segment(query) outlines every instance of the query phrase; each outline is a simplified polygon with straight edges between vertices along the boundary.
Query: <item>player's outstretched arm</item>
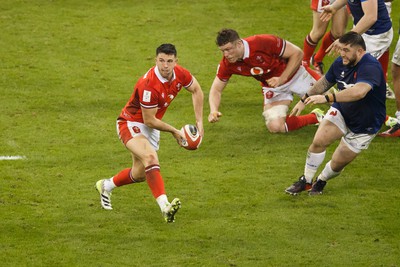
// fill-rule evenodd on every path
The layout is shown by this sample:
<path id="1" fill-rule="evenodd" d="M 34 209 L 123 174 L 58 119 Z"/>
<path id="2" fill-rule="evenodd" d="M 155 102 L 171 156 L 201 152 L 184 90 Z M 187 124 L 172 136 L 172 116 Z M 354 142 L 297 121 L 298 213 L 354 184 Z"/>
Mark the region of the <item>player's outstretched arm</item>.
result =
<path id="1" fill-rule="evenodd" d="M 191 86 L 187 88 L 188 91 L 192 93 L 192 99 L 195 116 L 196 121 L 196 125 L 198 129 L 201 136 L 204 136 L 203 117 L 204 96 L 203 92 L 200 85 L 195 77 L 193 75 L 193 82 Z"/>
<path id="2" fill-rule="evenodd" d="M 287 82 L 290 76 L 291 77 L 298 69 L 301 64 L 303 56 L 303 53 L 301 49 L 288 41 L 286 41 L 286 45 L 285 50 L 283 53 L 282 58 L 287 59 L 287 64 L 285 69 L 279 77 L 273 77 L 267 80 L 267 82 L 269 86 L 274 88 L 279 86 Z"/>
<path id="3" fill-rule="evenodd" d="M 363 17 L 362 17 L 351 31 L 358 32 L 356 33 L 362 34 L 364 33 L 374 25 L 377 20 L 378 16 L 378 1 L 366 1 L 361 3 L 362 9 L 364 13 Z"/>
<path id="4" fill-rule="evenodd" d="M 365 97 L 366 95 L 372 88 L 370 84 L 364 82 L 361 82 L 357 83 L 353 86 L 344 90 L 334 93 L 323 95 L 315 95 L 308 97 L 305 101 L 305 105 L 312 104 L 319 104 L 333 102 L 351 102 L 359 100 Z"/>
<path id="5" fill-rule="evenodd" d="M 222 92 L 227 84 L 227 82 L 225 82 L 221 81 L 218 77 L 215 77 L 209 93 L 209 97 L 210 113 L 208 117 L 208 121 L 211 123 L 217 122 L 222 115 L 223 114 L 219 111 L 220 101 L 221 103 Z"/>
<path id="6" fill-rule="evenodd" d="M 185 137 L 182 132 L 171 125 L 157 118 L 156 119 L 157 108 L 145 108 L 141 108 L 142 111 L 144 124 L 149 127 L 160 131 L 169 132 L 171 133 L 180 145 L 181 145 L 182 139 L 186 141 Z"/>
<path id="7" fill-rule="evenodd" d="M 338 10 L 346 5 L 347 1 L 348 0 L 336 0 L 333 4 L 322 7 L 323 11 L 320 16 L 320 19 L 325 22 L 330 20 L 332 17 L 336 12 Z"/>
<path id="8" fill-rule="evenodd" d="M 310 87 L 307 93 L 303 96 L 302 97 L 300 101 L 295 105 L 290 113 L 290 117 L 291 116 L 295 115 L 296 116 L 300 115 L 306 104 L 310 102 L 306 100 L 311 97 L 309 96 L 317 95 L 321 95 L 331 88 L 334 84 L 333 83 L 329 83 L 325 77 L 326 76 L 322 76 L 314 85 Z M 325 102 L 321 101 L 323 102 L 321 103 L 327 103 Z"/>

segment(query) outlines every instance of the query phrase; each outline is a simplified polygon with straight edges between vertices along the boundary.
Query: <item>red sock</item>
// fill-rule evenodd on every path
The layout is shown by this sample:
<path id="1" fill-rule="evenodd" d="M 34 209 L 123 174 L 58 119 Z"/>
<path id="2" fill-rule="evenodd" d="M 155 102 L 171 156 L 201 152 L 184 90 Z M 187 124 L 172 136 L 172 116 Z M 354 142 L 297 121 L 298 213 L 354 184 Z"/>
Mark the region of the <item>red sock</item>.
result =
<path id="1" fill-rule="evenodd" d="M 389 51 L 388 49 L 387 52 L 386 50 L 378 60 L 381 64 L 385 77 L 385 81 L 387 81 L 387 74 L 389 62 L 389 56 L 390 58 Z"/>
<path id="2" fill-rule="evenodd" d="M 310 114 L 299 116 L 288 116 L 286 117 L 286 121 L 287 131 L 293 131 L 303 127 L 307 125 L 319 123 L 318 122 L 316 115 L 314 113 L 310 113 Z"/>
<path id="3" fill-rule="evenodd" d="M 133 183 L 134 182 L 131 177 L 131 168 L 126 168 L 118 173 L 118 174 L 113 177 L 113 181 L 114 183 L 117 187 Z"/>
<path id="4" fill-rule="evenodd" d="M 317 45 L 311 38 L 309 34 L 308 34 L 304 40 L 303 45 L 303 65 L 307 65 L 308 67 L 311 57 L 313 54 Z"/>
<path id="5" fill-rule="evenodd" d="M 163 180 L 160 171 L 160 166 L 155 164 L 156 165 L 150 165 L 145 168 L 146 178 L 146 180 L 151 190 L 154 197 L 155 198 L 159 197 L 160 195 L 165 194 L 165 189 Z"/>
<path id="6" fill-rule="evenodd" d="M 311 69 L 309 65 L 303 65 L 308 73 L 316 80 L 319 80 L 321 77 L 321 75 L 315 71 L 316 70 Z"/>
<path id="7" fill-rule="evenodd" d="M 314 57 L 314 62 L 322 62 L 326 54 L 326 49 L 336 40 L 333 36 L 330 30 L 329 32 L 325 33 L 324 37 L 323 37 L 321 45 L 318 50 L 315 56 Z"/>

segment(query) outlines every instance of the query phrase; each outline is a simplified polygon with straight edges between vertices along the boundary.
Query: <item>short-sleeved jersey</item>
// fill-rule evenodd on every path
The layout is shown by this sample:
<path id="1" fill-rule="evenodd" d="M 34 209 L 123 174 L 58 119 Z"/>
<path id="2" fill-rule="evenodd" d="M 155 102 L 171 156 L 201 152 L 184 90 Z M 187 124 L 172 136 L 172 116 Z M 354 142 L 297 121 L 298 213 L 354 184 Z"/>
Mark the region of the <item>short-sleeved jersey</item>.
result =
<path id="1" fill-rule="evenodd" d="M 321 13 L 323 11 L 322 7 L 326 6 L 330 4 L 331 4 L 331 0 L 311 0 L 310 8 L 315 11 Z"/>
<path id="2" fill-rule="evenodd" d="M 264 34 L 262 35 L 257 35 L 242 39 L 244 46 L 244 59 L 231 64 L 227 59 L 223 58 L 220 62 L 217 73 L 218 78 L 223 81 L 228 81 L 233 74 L 245 76 L 251 76 L 261 82 L 262 86 L 268 86 L 266 80 L 267 80 L 273 77 L 279 77 L 285 69 L 288 61 L 282 57 L 286 47 L 286 41 L 276 36 Z"/>
<path id="3" fill-rule="evenodd" d="M 392 28 L 392 23 L 385 4 L 384 0 L 377 0 L 378 2 L 378 16 L 377 20 L 366 32 L 366 34 L 373 35 L 384 33 L 388 31 Z M 348 6 L 354 19 L 354 24 L 355 26 L 364 15 L 364 12 L 363 12 L 361 3 L 367 1 L 372 1 L 370 0 L 348 0 Z"/>
<path id="4" fill-rule="evenodd" d="M 150 109 L 157 108 L 156 118 L 161 119 L 165 113 L 167 108 L 183 87 L 185 88 L 190 87 L 193 82 L 193 77 L 189 71 L 178 65 L 176 65 L 173 72 L 173 77 L 171 81 L 169 81 L 162 77 L 157 67 L 155 66 L 150 69 L 147 73 L 138 80 L 135 86 L 131 97 L 118 117 L 129 121 L 144 122 L 141 108 Z"/>
<path id="5" fill-rule="evenodd" d="M 333 107 L 337 108 L 342 114 L 348 128 L 355 133 L 363 133 L 374 134 L 379 131 L 385 119 L 386 111 L 385 103 L 386 97 L 386 84 L 383 71 L 381 65 L 377 59 L 367 53 L 361 59 L 355 66 L 351 67 L 343 65 L 342 57 L 336 59 L 331 66 L 325 76 L 328 82 L 332 83 L 336 83 L 339 91 L 349 88 L 360 82 L 368 83 L 372 88 L 365 97 L 357 101 L 349 102 L 337 102 L 333 103 Z"/>

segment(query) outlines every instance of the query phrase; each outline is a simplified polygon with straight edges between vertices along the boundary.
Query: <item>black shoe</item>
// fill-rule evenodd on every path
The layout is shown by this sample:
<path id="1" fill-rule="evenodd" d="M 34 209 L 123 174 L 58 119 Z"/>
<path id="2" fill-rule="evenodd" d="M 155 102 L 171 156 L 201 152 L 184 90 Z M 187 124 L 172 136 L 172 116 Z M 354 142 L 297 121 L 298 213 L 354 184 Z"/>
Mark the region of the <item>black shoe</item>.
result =
<path id="1" fill-rule="evenodd" d="M 309 191 L 309 195 L 319 195 L 323 193 L 323 190 L 325 186 L 327 183 L 328 182 L 324 181 L 318 179 L 312 186 L 311 190 Z"/>
<path id="2" fill-rule="evenodd" d="M 314 59 L 315 54 L 311 57 L 310 62 L 312 66 L 313 66 L 315 71 L 322 76 L 323 76 L 324 72 L 324 66 L 323 62 L 315 62 Z"/>
<path id="3" fill-rule="evenodd" d="M 386 131 L 379 134 L 379 136 L 384 137 L 400 137 L 400 123 L 396 123 L 393 127 Z"/>
<path id="4" fill-rule="evenodd" d="M 301 192 L 304 191 L 311 189 L 312 186 L 311 183 L 307 183 L 306 179 L 304 175 L 302 175 L 297 182 L 294 183 L 289 187 L 285 190 L 285 192 L 292 195 L 296 195 Z"/>

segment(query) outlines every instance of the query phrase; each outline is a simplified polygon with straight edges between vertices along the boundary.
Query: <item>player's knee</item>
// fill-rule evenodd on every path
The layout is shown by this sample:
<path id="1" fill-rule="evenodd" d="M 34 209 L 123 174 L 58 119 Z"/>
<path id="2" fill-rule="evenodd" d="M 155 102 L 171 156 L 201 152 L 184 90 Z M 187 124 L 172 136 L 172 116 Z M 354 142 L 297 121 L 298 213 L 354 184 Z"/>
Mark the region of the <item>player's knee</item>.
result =
<path id="1" fill-rule="evenodd" d="M 156 153 L 150 153 L 146 154 L 143 158 L 143 164 L 146 166 L 157 164 L 159 164 L 158 158 Z"/>
<path id="2" fill-rule="evenodd" d="M 133 177 L 132 180 L 137 183 L 143 182 L 147 179 L 146 178 L 145 176 L 142 176 L 138 177 Z"/>
<path id="3" fill-rule="evenodd" d="M 315 137 L 310 147 L 311 151 L 322 151 L 326 150 L 327 146 L 328 146 L 323 138 L 321 138 Z"/>
<path id="4" fill-rule="evenodd" d="M 284 117 L 285 118 L 287 114 L 288 110 L 288 106 L 284 105 L 279 105 L 266 109 L 263 113 L 263 114 L 268 131 L 272 133 L 277 133 L 286 132 L 285 121 Z"/>
<path id="5" fill-rule="evenodd" d="M 270 121 L 267 125 L 266 123 L 267 128 L 270 133 L 282 133 L 286 132 L 285 127 L 285 123 L 283 121 L 279 120 L 273 120 L 275 121 Z"/>

